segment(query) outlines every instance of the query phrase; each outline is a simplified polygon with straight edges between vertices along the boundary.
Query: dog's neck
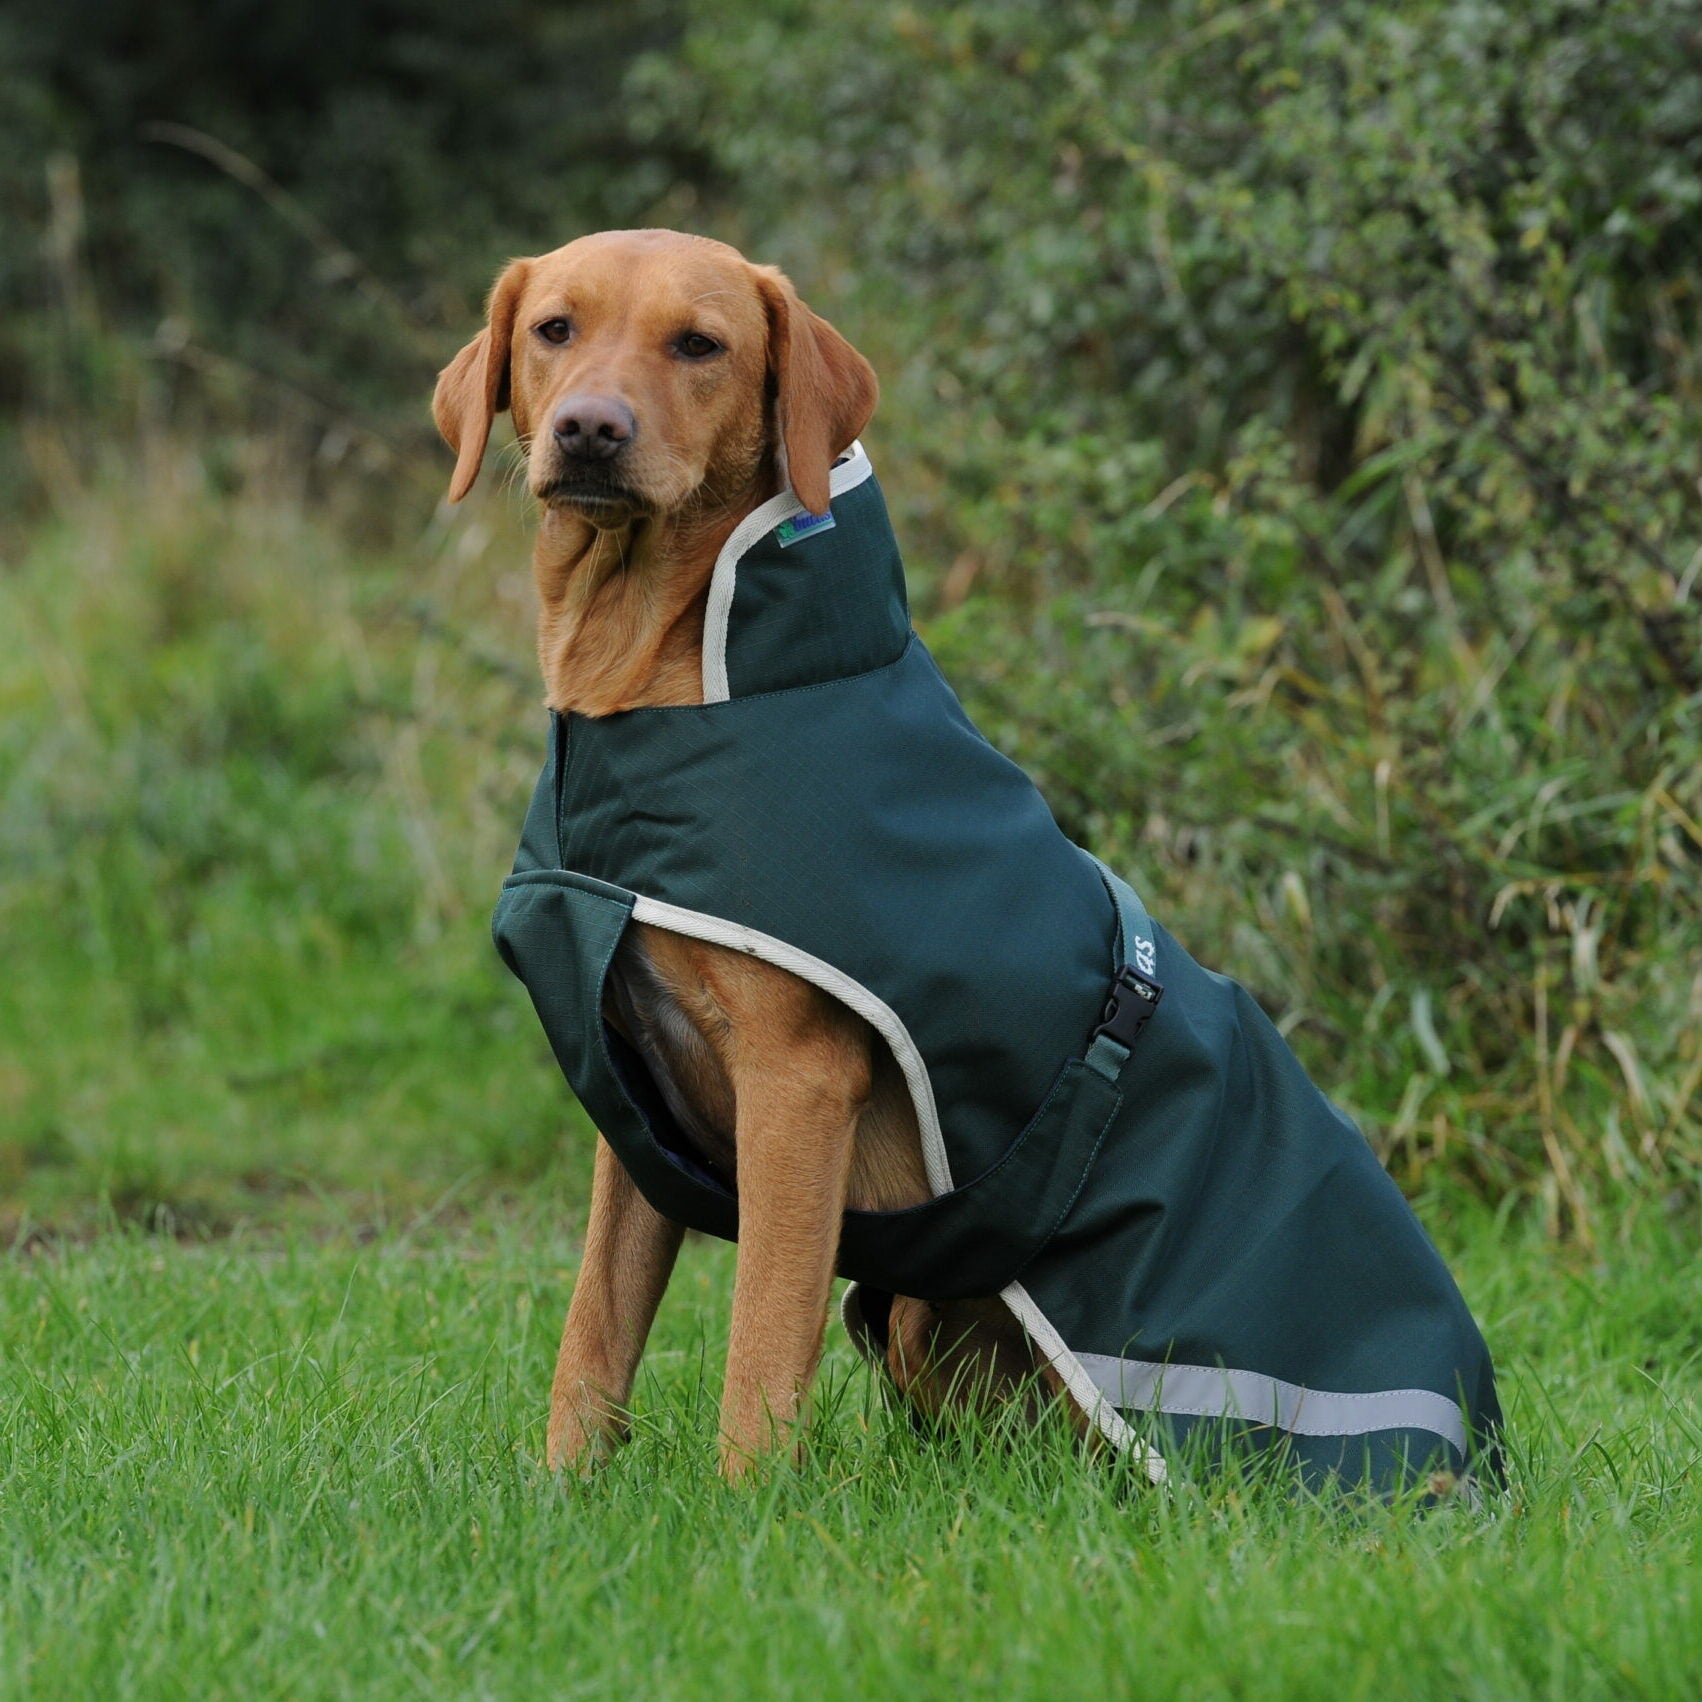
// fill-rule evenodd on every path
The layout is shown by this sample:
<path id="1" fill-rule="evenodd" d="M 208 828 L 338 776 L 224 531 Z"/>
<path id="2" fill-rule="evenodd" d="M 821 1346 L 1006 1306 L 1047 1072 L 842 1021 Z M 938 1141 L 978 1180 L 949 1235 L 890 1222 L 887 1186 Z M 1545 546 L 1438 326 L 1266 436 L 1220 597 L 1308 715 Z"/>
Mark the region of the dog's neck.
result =
<path id="1" fill-rule="evenodd" d="M 701 658 L 706 599 L 716 557 L 738 523 L 770 493 L 766 479 L 758 476 L 740 501 L 707 509 L 636 520 L 617 530 L 600 530 L 569 510 L 546 508 L 532 558 L 539 599 L 539 655 L 549 708 L 597 717 L 636 707 L 694 704 L 702 701 Z"/>

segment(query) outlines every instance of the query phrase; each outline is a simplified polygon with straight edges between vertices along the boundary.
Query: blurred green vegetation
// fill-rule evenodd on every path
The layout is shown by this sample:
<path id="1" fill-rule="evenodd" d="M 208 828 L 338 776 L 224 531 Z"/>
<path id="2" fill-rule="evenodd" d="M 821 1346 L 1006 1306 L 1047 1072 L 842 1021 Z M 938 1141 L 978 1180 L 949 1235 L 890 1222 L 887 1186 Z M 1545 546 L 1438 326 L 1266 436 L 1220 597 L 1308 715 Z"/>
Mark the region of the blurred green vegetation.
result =
<path id="1" fill-rule="evenodd" d="M 1697 335 L 1702 303 L 1702 18 L 1686 0 L 1274 0 L 1261 4 L 759 4 L 452 8 L 441 0 L 154 8 L 19 0 L 0 21 L 0 754 L 0 1215 L 71 1221 L 102 1191 L 126 1213 L 212 1223 L 299 1197 L 425 1203 L 456 1187 L 578 1185 L 581 1149 L 528 1011 L 488 954 L 483 917 L 517 830 L 537 741 L 522 503 L 496 480 L 450 520 L 424 401 L 501 261 L 602 225 L 655 221 L 715 233 L 775 262 L 877 362 L 885 398 L 867 439 L 900 520 L 919 623 L 987 732 L 1037 776 L 1066 828 L 1127 869 L 1199 957 L 1247 981 L 1409 1188 L 1538 1201 L 1552 1226 L 1589 1237 L 1605 1203 L 1636 1194 L 1693 1213 L 1702 1143 L 1702 572 Z"/>
<path id="2" fill-rule="evenodd" d="M 442 327 L 461 323 L 504 254 L 571 225 L 627 222 L 662 196 L 690 163 L 663 147 L 632 149 L 624 136 L 621 76 L 636 54 L 677 40 L 678 21 L 662 0 L 631 0 L 619 7 L 526 0 L 305 0 L 283 8 L 235 0 L 12 0 L 0 21 L 0 219 L 26 239 L 0 245 L 0 398 L 17 403 L 136 412 L 182 429 L 256 428 L 322 455 L 418 448 L 418 384 L 441 364 Z"/>
<path id="3" fill-rule="evenodd" d="M 198 454 L 154 449 L 111 481 L 65 491 L 7 572 L 0 639 L 0 921 L 10 971 L 0 982 L 0 1214 L 60 1226 L 91 1220 L 91 1205 L 179 1231 L 221 1230 L 246 1216 L 380 1219 L 507 1183 L 535 1186 L 559 1166 L 567 1105 L 528 1008 L 491 960 L 485 891 L 512 855 L 512 802 L 529 792 L 541 743 L 536 691 L 522 666 L 490 667 L 442 636 L 466 605 L 488 620 L 495 591 L 513 612 L 511 653 L 523 657 L 529 573 L 518 528 L 498 561 L 463 548 L 472 533 L 440 528 L 395 554 L 359 547 L 286 497 L 288 468 L 248 463 L 242 482 L 272 494 L 221 496 Z"/>

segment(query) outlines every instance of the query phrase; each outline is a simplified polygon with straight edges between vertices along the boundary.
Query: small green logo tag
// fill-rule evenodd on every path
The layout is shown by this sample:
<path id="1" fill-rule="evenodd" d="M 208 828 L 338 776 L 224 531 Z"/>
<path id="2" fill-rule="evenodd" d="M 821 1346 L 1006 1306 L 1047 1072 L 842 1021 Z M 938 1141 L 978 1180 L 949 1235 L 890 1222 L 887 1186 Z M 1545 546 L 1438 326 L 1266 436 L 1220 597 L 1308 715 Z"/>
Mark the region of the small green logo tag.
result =
<path id="1" fill-rule="evenodd" d="M 833 528 L 837 524 L 831 511 L 821 515 L 801 513 L 790 518 L 780 524 L 776 531 L 777 541 L 783 549 L 802 539 Z"/>

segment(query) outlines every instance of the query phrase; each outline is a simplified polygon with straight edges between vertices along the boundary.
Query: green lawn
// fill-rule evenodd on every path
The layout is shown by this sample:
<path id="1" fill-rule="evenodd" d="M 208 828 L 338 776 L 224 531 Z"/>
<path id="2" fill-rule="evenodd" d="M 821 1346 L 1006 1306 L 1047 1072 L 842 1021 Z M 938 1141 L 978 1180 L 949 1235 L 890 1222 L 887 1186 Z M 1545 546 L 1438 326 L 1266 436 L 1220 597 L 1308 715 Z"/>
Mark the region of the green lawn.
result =
<path id="1" fill-rule="evenodd" d="M 26 1696 L 863 1697 L 888 1696 L 1694 1696 L 1702 1662 L 1697 1461 L 1702 1448 L 1702 1270 L 1693 1244 L 1650 1222 L 1590 1263 L 1558 1254 L 1532 1231 L 1475 1218 L 1450 1249 L 1501 1359 L 1511 1409 L 1513 1477 L 1507 1501 L 1484 1513 L 1332 1510 L 1224 1487 L 1154 1494 L 1052 1441 L 921 1443 L 887 1411 L 836 1338 L 809 1465 L 733 1491 L 714 1478 L 710 1445 L 731 1258 L 715 1245 L 688 1248 L 641 1383 L 636 1441 L 594 1482 L 556 1486 L 537 1461 L 554 1336 L 572 1280 L 572 1225 L 507 1211 L 444 1230 L 427 1221 L 371 1239 L 237 1238 L 191 1246 L 130 1231 L 13 1255 L 0 1269 L 1 1688 Z"/>

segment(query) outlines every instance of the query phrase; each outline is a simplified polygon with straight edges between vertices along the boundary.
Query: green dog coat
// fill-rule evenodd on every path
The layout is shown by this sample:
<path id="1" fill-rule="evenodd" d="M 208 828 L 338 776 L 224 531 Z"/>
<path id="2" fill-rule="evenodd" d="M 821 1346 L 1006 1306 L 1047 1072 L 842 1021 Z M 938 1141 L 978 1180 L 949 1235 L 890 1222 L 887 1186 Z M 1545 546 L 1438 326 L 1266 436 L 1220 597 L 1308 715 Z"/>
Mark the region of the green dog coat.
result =
<path id="1" fill-rule="evenodd" d="M 1276 1450 L 1304 1475 L 1389 1491 L 1432 1469 L 1462 1474 L 1492 1458 L 1499 1416 L 1488 1352 L 1445 1266 L 1356 1127 L 1319 1092 L 1256 1002 L 1235 982 L 1197 966 L 1121 880 L 1064 837 L 1032 782 L 977 732 L 910 626 L 899 552 L 868 459 L 857 445 L 833 470 L 830 514 L 813 517 L 787 492 L 741 522 L 716 561 L 707 601 L 701 705 L 552 717 L 549 752 L 492 925 L 501 956 L 526 985 L 566 1078 L 647 1199 L 666 1217 L 731 1240 L 739 1231 L 736 1191 L 693 1150 L 641 1058 L 604 1020 L 604 987 L 618 942 L 634 920 L 748 952 L 813 982 L 866 1018 L 893 1052 L 914 1103 L 932 1199 L 905 1211 L 845 1212 L 838 1269 L 854 1281 L 845 1316 L 866 1352 L 880 1299 L 999 1297 L 1109 1441 L 1138 1449 L 1155 1479 L 1174 1455 Z"/>

